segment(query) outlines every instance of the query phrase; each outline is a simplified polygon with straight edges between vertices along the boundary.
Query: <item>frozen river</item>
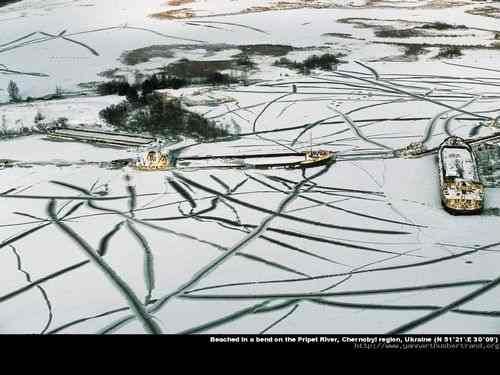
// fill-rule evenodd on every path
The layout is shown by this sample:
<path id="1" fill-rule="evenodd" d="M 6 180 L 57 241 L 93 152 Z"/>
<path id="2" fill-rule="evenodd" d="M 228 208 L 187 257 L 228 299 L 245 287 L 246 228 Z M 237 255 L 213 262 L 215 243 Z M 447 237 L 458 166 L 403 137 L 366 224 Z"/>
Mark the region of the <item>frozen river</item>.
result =
<path id="1" fill-rule="evenodd" d="M 443 61 L 425 55 L 413 62 L 379 60 L 399 52 L 399 47 L 387 46 L 386 50 L 368 40 L 363 48 L 354 42 L 345 63 L 332 72 L 314 71 L 309 77 L 271 65 L 269 57 L 260 57 L 263 68 L 253 74 L 261 81 L 251 85 L 211 89 L 211 96 L 232 97 L 234 102 L 192 109 L 221 124 L 239 125 L 241 137 L 217 143 L 197 143 L 188 139 L 168 149 L 184 147 L 179 156 L 304 152 L 311 146 L 350 156 L 332 165 L 305 170 L 241 170 L 205 168 L 152 173 L 125 168 L 107 169 L 90 163 L 135 157 L 137 149 L 111 149 L 73 142 L 53 143 L 38 135 L 0 141 L 0 159 L 47 164 L 0 169 L 0 333 L 296 333 L 323 334 L 408 332 L 413 333 L 499 333 L 499 289 L 500 236 L 496 233 L 500 195 L 497 188 L 487 189 L 485 213 L 475 216 L 451 216 L 441 208 L 437 162 L 434 155 L 415 159 L 379 158 L 356 160 L 356 156 L 385 153 L 421 141 L 434 148 L 451 134 L 463 137 L 492 135 L 495 129 L 477 125 L 500 114 L 499 49 L 467 49 L 459 59 Z M 438 9 L 305 9 L 220 16 L 210 20 L 247 25 L 269 33 L 233 26 L 205 33 L 183 21 L 157 20 L 146 16 L 165 9 L 163 2 L 102 1 L 117 10 L 107 17 L 104 5 L 84 6 L 86 2 L 61 2 L 50 4 L 26 0 L 1 9 L 5 44 L 37 30 L 55 34 L 71 26 L 67 34 L 126 23 L 181 38 L 238 44 L 238 39 L 256 43 L 283 43 L 301 46 L 323 46 L 325 32 L 353 33 L 372 38 L 371 30 L 335 20 L 350 17 L 434 21 L 460 13 L 456 21 L 492 33 L 498 26 L 493 19 L 463 13 L 470 6 Z M 51 78 L 16 77 L 27 93 L 48 93 L 57 80 L 70 86 L 96 79 L 96 74 L 121 64 L 117 60 L 124 50 L 165 42 L 165 36 L 126 29 L 82 34 L 78 38 L 100 53 L 95 57 L 89 49 L 59 39 L 2 51 L 3 63 L 16 70 L 46 72 Z M 10 105 L 1 107 L 10 128 L 30 124 L 38 109 L 54 119 L 65 113 L 71 123 L 99 124 L 98 110 L 119 100 L 115 96 L 91 99 L 71 99 L 44 105 Z M 312 26 L 298 38 L 288 28 L 310 22 Z M 210 2 L 194 2 L 200 15 L 207 15 Z M 169 58 L 141 64 L 141 70 L 173 60 Z M 73 19 L 74 23 L 48 29 L 62 18 Z M 28 62 L 27 57 L 39 52 L 39 65 Z M 249 1 L 230 5 L 235 13 Z M 175 94 L 194 95 L 189 87 Z M 288 22 L 275 22 L 286 15 Z M 81 66 L 77 80 L 74 73 Z"/>

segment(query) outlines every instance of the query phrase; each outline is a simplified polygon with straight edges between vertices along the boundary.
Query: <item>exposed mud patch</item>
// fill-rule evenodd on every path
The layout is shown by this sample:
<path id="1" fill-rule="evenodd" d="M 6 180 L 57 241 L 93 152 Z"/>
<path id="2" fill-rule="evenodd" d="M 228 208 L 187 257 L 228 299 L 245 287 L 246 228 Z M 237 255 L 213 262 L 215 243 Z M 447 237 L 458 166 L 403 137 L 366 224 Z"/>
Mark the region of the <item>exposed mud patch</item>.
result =
<path id="1" fill-rule="evenodd" d="M 496 18 L 500 18 L 500 9 L 499 7 L 489 6 L 483 6 L 485 7 L 475 8 L 471 10 L 468 10 L 465 12 L 474 15 L 478 15 L 486 17 Z"/>
<path id="2" fill-rule="evenodd" d="M 240 52 L 231 57 L 238 58 L 242 56 L 263 56 L 280 57 L 285 56 L 289 53 L 294 51 L 321 50 L 329 47 L 295 47 L 287 45 L 271 44 L 235 45 L 227 44 L 166 44 L 164 45 L 153 45 L 133 50 L 126 51 L 121 55 L 120 60 L 124 65 L 135 65 L 147 62 L 154 58 L 174 58 L 179 52 L 192 51 L 205 51 L 201 58 L 208 58 L 220 52 L 231 50 L 239 50 Z M 107 78 L 116 76 L 116 69 L 110 69 L 99 74 Z"/>
<path id="3" fill-rule="evenodd" d="M 189 9 L 188 8 L 184 8 L 182 9 L 178 9 L 166 11 L 161 12 L 150 15 L 151 18 L 162 19 L 172 20 L 181 19 L 188 19 L 194 17 L 194 13 Z"/>

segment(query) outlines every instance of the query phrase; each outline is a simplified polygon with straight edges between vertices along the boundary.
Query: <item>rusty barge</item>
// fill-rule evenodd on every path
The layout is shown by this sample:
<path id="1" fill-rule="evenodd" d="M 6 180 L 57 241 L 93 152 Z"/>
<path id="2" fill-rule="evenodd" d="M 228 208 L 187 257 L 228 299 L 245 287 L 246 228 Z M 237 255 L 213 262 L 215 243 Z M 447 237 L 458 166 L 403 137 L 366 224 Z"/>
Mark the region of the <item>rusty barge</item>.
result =
<path id="1" fill-rule="evenodd" d="M 457 137 L 448 137 L 439 147 L 438 156 L 440 180 L 440 193 L 442 204 L 446 211 L 454 215 L 475 214 L 479 214 L 483 210 L 484 204 L 484 187 L 480 180 L 477 162 L 472 147 L 461 138 Z"/>

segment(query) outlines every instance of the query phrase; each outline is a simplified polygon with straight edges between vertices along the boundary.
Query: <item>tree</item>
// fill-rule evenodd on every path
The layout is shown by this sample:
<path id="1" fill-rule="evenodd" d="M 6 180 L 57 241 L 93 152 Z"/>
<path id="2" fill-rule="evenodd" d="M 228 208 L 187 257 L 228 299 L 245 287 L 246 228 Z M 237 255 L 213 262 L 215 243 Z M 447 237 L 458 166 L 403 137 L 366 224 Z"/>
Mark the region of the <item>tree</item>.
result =
<path id="1" fill-rule="evenodd" d="M 41 112 L 39 111 L 37 111 L 37 113 L 34 119 L 35 124 L 38 124 L 42 122 L 45 118 Z"/>
<path id="2" fill-rule="evenodd" d="M 130 88 L 130 84 L 126 81 L 118 80 L 113 80 L 106 82 L 102 83 L 97 86 L 97 91 L 99 95 L 111 95 L 116 94 L 120 96 L 125 96 Z"/>
<path id="3" fill-rule="evenodd" d="M 148 79 L 147 79 L 145 80 L 144 80 L 141 86 L 142 90 L 142 96 L 145 97 L 150 94 L 155 90 L 154 83 L 152 80 Z"/>
<path id="4" fill-rule="evenodd" d="M 63 96 L 63 91 L 61 87 L 60 86 L 56 86 L 56 87 L 54 95 L 55 98 L 62 98 Z"/>
<path id="5" fill-rule="evenodd" d="M 139 101 L 139 97 L 137 89 L 133 86 L 129 86 L 129 87 L 126 94 L 126 98 L 128 102 L 134 105 L 136 105 Z"/>
<path id="6" fill-rule="evenodd" d="M 100 117 L 104 119 L 108 123 L 115 126 L 124 126 L 128 115 L 129 109 L 127 102 L 122 102 L 118 104 L 109 106 L 105 108 L 99 112 Z"/>
<path id="7" fill-rule="evenodd" d="M 11 80 L 8 85 L 8 87 L 7 89 L 9 97 L 12 102 L 19 102 L 21 99 L 21 97 L 19 93 L 19 89 L 17 85 L 14 81 Z"/>

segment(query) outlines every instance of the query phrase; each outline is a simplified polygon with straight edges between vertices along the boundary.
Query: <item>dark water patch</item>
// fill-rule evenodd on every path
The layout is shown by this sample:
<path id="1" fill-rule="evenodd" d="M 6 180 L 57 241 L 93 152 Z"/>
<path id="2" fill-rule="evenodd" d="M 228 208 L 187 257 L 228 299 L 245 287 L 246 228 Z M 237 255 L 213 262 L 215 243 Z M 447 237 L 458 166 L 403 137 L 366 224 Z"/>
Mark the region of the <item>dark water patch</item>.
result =
<path id="1" fill-rule="evenodd" d="M 408 29 L 401 29 L 387 28 L 383 28 L 385 29 L 376 30 L 375 32 L 375 36 L 382 38 L 407 38 L 420 36 L 423 34 L 420 30 L 412 28 Z"/>
<path id="2" fill-rule="evenodd" d="M 229 68 L 233 65 L 244 65 L 244 60 L 241 60 L 242 57 L 262 56 L 279 57 L 286 56 L 288 53 L 296 51 L 306 51 L 319 50 L 327 48 L 322 46 L 316 47 L 311 46 L 307 47 L 295 47 L 290 45 L 274 44 L 247 44 L 245 45 L 218 43 L 212 44 L 158 44 L 126 51 L 121 55 L 120 60 L 122 63 L 129 66 L 147 62 L 154 58 L 160 58 L 171 59 L 176 57 L 178 53 L 185 51 L 193 51 L 204 50 L 206 54 L 201 58 L 206 58 L 218 53 L 229 50 L 239 50 L 240 52 L 232 56 L 231 60 L 224 60 L 226 64 L 232 64 Z M 118 71 L 110 70 L 107 75 L 111 74 L 115 77 Z M 221 65 L 221 61 L 213 63 Z M 211 61 L 203 61 L 207 64 Z"/>

